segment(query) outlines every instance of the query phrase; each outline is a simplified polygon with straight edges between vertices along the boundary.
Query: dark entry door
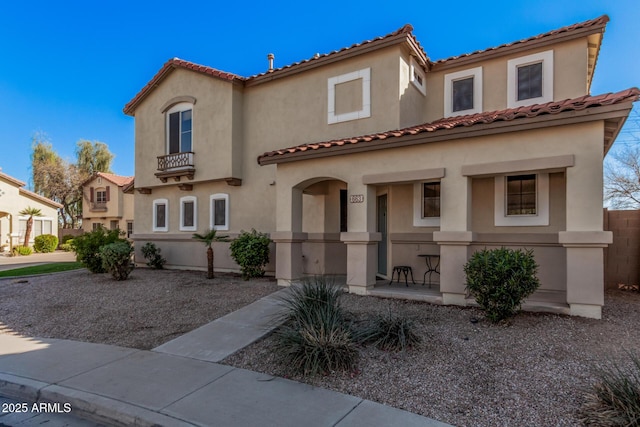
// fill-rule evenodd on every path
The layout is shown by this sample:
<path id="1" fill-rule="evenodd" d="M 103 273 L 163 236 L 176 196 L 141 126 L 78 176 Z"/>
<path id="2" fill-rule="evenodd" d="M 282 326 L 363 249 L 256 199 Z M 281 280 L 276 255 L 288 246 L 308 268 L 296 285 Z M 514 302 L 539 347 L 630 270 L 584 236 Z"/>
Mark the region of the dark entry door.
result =
<path id="1" fill-rule="evenodd" d="M 382 275 L 387 275 L 387 195 L 385 194 L 377 197 L 377 231 L 382 234 L 382 240 L 378 244 L 378 273 Z"/>

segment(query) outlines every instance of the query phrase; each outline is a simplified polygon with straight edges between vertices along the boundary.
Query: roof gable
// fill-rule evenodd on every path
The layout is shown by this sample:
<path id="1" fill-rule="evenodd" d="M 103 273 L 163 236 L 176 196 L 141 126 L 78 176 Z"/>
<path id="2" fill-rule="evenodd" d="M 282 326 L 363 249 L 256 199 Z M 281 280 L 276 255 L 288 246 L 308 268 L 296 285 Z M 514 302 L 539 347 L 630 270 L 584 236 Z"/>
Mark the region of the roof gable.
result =
<path id="1" fill-rule="evenodd" d="M 126 186 L 133 182 L 134 178 L 133 176 L 122 176 L 114 174 L 102 172 L 96 172 L 91 177 L 84 181 L 81 185 L 84 186 L 91 182 L 99 177 L 103 178 L 108 181 L 120 187 Z"/>

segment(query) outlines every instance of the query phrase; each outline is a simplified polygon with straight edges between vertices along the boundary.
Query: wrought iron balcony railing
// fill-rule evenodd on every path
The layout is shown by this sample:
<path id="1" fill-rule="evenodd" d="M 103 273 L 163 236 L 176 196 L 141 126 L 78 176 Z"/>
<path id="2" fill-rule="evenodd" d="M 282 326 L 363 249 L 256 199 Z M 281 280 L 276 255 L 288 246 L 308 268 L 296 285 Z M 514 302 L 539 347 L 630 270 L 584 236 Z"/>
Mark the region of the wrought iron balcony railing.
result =
<path id="1" fill-rule="evenodd" d="M 194 179 L 195 170 L 194 165 L 194 152 L 180 152 L 157 157 L 158 161 L 158 172 L 154 175 L 159 178 L 162 182 L 166 182 L 168 178 L 172 178 L 176 181 L 180 181 L 180 177 L 186 177 L 190 180 Z"/>

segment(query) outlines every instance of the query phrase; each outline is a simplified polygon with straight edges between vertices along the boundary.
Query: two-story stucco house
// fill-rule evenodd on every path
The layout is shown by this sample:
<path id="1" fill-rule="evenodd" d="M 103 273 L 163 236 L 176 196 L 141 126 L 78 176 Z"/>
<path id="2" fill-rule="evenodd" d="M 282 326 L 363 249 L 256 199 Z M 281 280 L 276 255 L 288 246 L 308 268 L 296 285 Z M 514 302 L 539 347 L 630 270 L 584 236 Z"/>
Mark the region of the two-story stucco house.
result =
<path id="1" fill-rule="evenodd" d="M 611 241 L 611 233 L 604 231 L 602 210 L 603 160 L 640 92 L 634 88 L 612 94 L 590 95 L 590 88 L 608 17 L 604 16 L 513 43 L 433 62 L 407 26 L 385 36 L 247 78 L 177 59 L 170 60 L 126 106 L 124 112 L 135 117 L 135 242 L 153 242 L 160 246 L 170 265 L 177 268 L 203 267 L 206 261 L 200 244 L 191 240 L 191 233 L 212 227 L 232 236 L 251 228 L 270 233 L 275 243 L 275 275 L 283 286 L 305 275 L 326 273 L 344 276 L 350 293 L 376 294 L 376 278 L 391 278 L 394 266 L 410 266 L 420 282 L 428 260 L 439 273 L 436 302 L 467 305 L 463 267 L 472 252 L 485 247 L 521 247 L 535 250 L 542 287 L 536 296 L 558 312 L 598 318 L 603 304 L 603 250 Z M 236 269 L 223 243 L 216 247 L 216 269 Z"/>
<path id="2" fill-rule="evenodd" d="M 0 172 L 0 252 L 10 252 L 14 246 L 22 245 L 24 241 L 28 218 L 27 216 L 23 216 L 19 213 L 28 208 L 40 209 L 41 215 L 33 218 L 33 224 L 29 244 L 33 244 L 35 237 L 42 234 L 49 234 L 58 235 L 58 211 L 63 205 L 23 188 L 26 183 L 6 174 Z"/>
<path id="3" fill-rule="evenodd" d="M 126 188 L 132 185 L 134 178 L 101 172 L 97 172 L 85 181 L 82 185 L 83 202 L 82 209 L 82 227 L 84 231 L 92 231 L 99 227 L 104 227 L 108 229 L 119 229 L 126 232 L 129 238 L 133 232 L 134 210 L 134 195 L 130 192 L 125 192 Z"/>

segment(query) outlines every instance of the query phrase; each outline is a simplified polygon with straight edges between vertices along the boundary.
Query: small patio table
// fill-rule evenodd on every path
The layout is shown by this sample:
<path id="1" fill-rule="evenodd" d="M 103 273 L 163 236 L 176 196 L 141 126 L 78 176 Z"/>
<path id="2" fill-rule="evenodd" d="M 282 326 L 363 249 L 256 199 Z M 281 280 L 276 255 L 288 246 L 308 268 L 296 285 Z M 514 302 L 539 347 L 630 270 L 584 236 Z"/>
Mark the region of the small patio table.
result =
<path id="1" fill-rule="evenodd" d="M 427 269 L 423 277 L 423 282 L 422 286 L 426 284 L 426 279 L 428 273 L 429 276 L 429 288 L 431 288 L 432 282 L 432 274 L 435 273 L 440 275 L 439 267 L 440 261 L 440 255 L 424 254 L 420 254 L 417 256 L 425 258 L 425 262 L 427 267 Z"/>

